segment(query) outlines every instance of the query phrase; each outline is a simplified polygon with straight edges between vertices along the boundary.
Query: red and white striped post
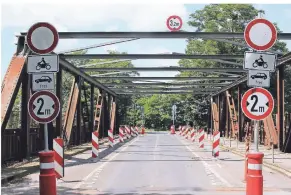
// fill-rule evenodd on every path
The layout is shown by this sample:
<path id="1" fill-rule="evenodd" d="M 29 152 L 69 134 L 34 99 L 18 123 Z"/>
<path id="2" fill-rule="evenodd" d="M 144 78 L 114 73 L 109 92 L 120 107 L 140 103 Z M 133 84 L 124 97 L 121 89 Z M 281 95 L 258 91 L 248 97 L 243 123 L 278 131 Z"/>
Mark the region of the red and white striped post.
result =
<path id="1" fill-rule="evenodd" d="M 263 195 L 263 180 L 262 169 L 262 165 L 264 154 L 260 152 L 251 152 L 247 154 L 248 158 L 248 168 L 246 186 L 246 195 Z"/>
<path id="2" fill-rule="evenodd" d="M 139 129 L 136 125 L 135 130 L 137 137 L 139 134 Z"/>
<path id="3" fill-rule="evenodd" d="M 131 138 L 131 132 L 130 128 L 131 127 L 125 126 L 126 134 L 128 139 Z"/>
<path id="4" fill-rule="evenodd" d="M 191 141 L 194 142 L 195 140 L 195 132 L 194 128 L 192 128 L 191 135 Z"/>
<path id="5" fill-rule="evenodd" d="M 114 143 L 113 131 L 114 130 L 110 129 L 108 131 L 108 136 L 109 146 L 112 147 L 113 147 Z"/>
<path id="6" fill-rule="evenodd" d="M 214 137 L 213 144 L 213 155 L 214 157 L 218 157 L 219 155 L 219 151 L 220 137 L 220 132 L 218 131 L 214 131 L 213 134 L 214 134 L 213 137 Z"/>
<path id="7" fill-rule="evenodd" d="M 124 138 L 123 131 L 122 127 L 120 127 L 119 130 L 119 140 L 120 142 L 124 142 L 123 136 Z"/>
<path id="8" fill-rule="evenodd" d="M 183 126 L 182 129 L 182 131 L 180 135 L 183 136 L 184 136 L 184 133 L 186 129 L 186 126 Z"/>
<path id="9" fill-rule="evenodd" d="M 54 159 L 54 166 L 56 177 L 57 179 L 64 177 L 64 143 L 62 138 L 56 138 L 54 139 L 53 140 Z"/>
<path id="10" fill-rule="evenodd" d="M 57 194 L 56 185 L 56 176 L 54 166 L 54 151 L 41 151 L 43 152 L 39 152 L 40 163 L 40 167 L 39 184 L 40 195 L 55 195 Z"/>
<path id="11" fill-rule="evenodd" d="M 99 134 L 98 131 L 94 131 L 93 133 L 92 131 L 92 158 L 97 158 L 99 153 L 99 137 L 98 139 Z"/>
<path id="12" fill-rule="evenodd" d="M 203 129 L 200 129 L 199 132 L 199 148 L 204 148 L 204 138 L 205 134 Z"/>
<path id="13" fill-rule="evenodd" d="M 131 136 L 134 137 L 136 136 L 134 127 L 131 127 Z"/>
<path id="14" fill-rule="evenodd" d="M 186 129 L 183 135 L 185 139 L 186 138 L 187 139 L 189 128 L 186 128 Z"/>

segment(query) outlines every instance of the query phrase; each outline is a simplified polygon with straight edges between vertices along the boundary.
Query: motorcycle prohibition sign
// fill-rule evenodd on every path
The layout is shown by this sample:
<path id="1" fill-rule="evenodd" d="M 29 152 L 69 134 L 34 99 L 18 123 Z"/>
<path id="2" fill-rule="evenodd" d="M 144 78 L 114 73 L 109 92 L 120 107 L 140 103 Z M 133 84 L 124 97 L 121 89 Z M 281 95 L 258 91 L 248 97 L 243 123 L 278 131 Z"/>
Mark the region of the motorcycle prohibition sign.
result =
<path id="1" fill-rule="evenodd" d="M 253 67 L 255 68 L 259 66 L 264 67 L 262 68 L 267 68 L 268 66 L 267 62 L 264 61 L 262 57 L 262 54 L 259 59 L 255 60 L 254 64 L 253 62 Z"/>
<path id="2" fill-rule="evenodd" d="M 46 68 L 44 69 L 50 70 L 51 67 L 50 64 L 45 62 L 44 58 L 42 58 L 41 62 L 38 62 L 36 68 L 36 70 L 40 70 L 42 68 Z"/>

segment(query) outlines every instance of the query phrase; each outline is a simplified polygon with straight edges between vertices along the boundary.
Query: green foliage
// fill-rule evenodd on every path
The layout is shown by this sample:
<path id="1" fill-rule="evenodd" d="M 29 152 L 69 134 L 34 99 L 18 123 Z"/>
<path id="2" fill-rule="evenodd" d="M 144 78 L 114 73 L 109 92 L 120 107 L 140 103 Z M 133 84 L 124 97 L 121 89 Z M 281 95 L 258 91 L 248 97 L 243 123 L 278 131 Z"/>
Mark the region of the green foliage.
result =
<path id="1" fill-rule="evenodd" d="M 177 123 L 186 123 L 190 121 L 194 121 L 194 125 L 203 126 L 207 124 L 210 103 L 209 96 L 205 95 L 194 95 L 196 96 L 190 95 L 156 95 L 141 98 L 138 102 L 145 106 L 146 124 L 147 125 L 154 123 L 156 127 L 160 127 L 171 124 L 171 107 L 174 102 L 177 106 Z M 187 23 L 194 28 L 192 29 L 197 32 L 244 32 L 245 26 L 258 15 L 259 11 L 264 12 L 263 10 L 256 10 L 253 5 L 245 4 L 213 4 L 205 6 L 202 10 L 198 10 L 190 15 L 190 21 Z M 187 46 L 185 50 L 185 54 L 242 54 L 249 49 L 227 43 L 221 42 L 213 40 L 195 39 L 187 39 Z M 178 62 L 181 67 L 221 68 L 233 67 L 231 68 L 242 68 L 239 66 L 231 65 L 209 60 L 201 60 L 183 59 Z M 285 91 L 286 104 L 291 102 L 291 81 L 291 72 L 290 68 L 286 68 L 286 79 L 289 83 L 286 82 Z M 203 77 L 212 76 L 225 76 L 214 73 L 204 73 L 192 71 L 182 71 L 178 76 L 199 76 Z M 285 53 L 289 51 L 286 47 L 286 43 L 278 41 L 271 49 Z M 276 98 L 276 75 L 272 74 L 272 84 L 270 90 Z M 244 41 L 240 39 L 230 39 L 233 41 L 240 43 L 244 43 Z M 239 63 L 243 61 L 236 60 L 228 60 Z M 285 109 L 290 111 L 290 106 L 286 106 Z M 278 31 L 280 32 L 280 30 L 275 22 Z M 216 81 L 206 81 L 208 82 L 214 82 Z M 207 87 L 212 88 L 212 86 Z"/>

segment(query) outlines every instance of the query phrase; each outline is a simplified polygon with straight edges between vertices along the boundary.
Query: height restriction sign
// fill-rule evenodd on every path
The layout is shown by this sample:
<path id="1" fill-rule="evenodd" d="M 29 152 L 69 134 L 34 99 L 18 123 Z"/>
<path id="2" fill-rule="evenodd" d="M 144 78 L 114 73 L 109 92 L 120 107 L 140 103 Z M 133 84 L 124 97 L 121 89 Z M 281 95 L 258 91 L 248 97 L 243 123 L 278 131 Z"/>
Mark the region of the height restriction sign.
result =
<path id="1" fill-rule="evenodd" d="M 241 102 L 241 106 L 242 110 L 246 117 L 253 120 L 262 120 L 267 117 L 272 113 L 274 106 L 274 101 L 273 97 L 269 91 L 263 88 L 250 88 L 243 96 Z"/>
<path id="2" fill-rule="evenodd" d="M 45 124 L 50 122 L 54 120 L 58 115 L 60 110 L 60 103 L 58 98 L 56 95 L 49 91 L 40 91 L 35 93 L 34 93 L 29 100 L 28 105 L 28 110 L 31 117 L 31 118 L 37 122 Z"/>

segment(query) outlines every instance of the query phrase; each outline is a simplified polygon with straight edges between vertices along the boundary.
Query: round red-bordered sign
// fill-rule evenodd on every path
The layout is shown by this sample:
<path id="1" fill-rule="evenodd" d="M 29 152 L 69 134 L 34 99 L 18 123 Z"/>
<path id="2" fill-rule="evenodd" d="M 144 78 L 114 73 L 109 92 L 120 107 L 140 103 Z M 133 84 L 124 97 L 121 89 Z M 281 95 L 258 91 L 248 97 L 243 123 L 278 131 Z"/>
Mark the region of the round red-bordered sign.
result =
<path id="1" fill-rule="evenodd" d="M 269 21 L 265 19 L 259 18 L 261 19 L 255 19 L 250 22 L 246 27 L 244 33 L 244 38 L 246 42 L 249 46 L 255 50 L 262 51 L 270 49 L 275 43 L 277 39 L 277 31 L 275 26 Z"/>
<path id="2" fill-rule="evenodd" d="M 263 88 L 250 88 L 243 96 L 241 102 L 241 106 L 242 110 L 246 117 L 247 117 L 253 120 L 262 120 L 267 117 L 272 113 L 274 106 L 274 101 L 273 97 L 269 91 Z M 252 102 L 251 103 L 247 100 L 252 100 Z M 256 115 L 257 111 L 258 112 L 260 113 Z"/>
<path id="3" fill-rule="evenodd" d="M 44 123 L 42 124 L 48 123 L 52 121 L 58 116 L 60 109 L 60 103 L 58 97 L 53 93 L 49 91 L 40 91 L 35 93 L 30 97 L 30 98 L 28 102 L 28 112 L 32 119 L 39 123 Z M 48 103 L 48 101 L 38 101 L 38 100 L 40 97 L 41 96 L 46 96 L 52 100 L 53 102 L 53 112 L 49 114 L 46 118 L 42 118 L 38 116 L 34 113 L 35 108 L 34 107 L 34 103 L 36 99 L 37 101 L 37 102 L 42 103 L 42 106 L 39 107 L 43 108 L 44 106 L 44 102 Z M 42 113 L 44 112 L 42 111 L 41 111 Z"/>
<path id="4" fill-rule="evenodd" d="M 58 43 L 59 39 L 58 31 L 57 31 L 55 27 L 48 23 L 44 22 L 39 22 L 30 27 L 30 28 L 27 33 L 26 37 L 26 41 L 28 46 L 34 53 L 41 54 L 47 54 L 53 51 L 56 47 Z"/>
<path id="5" fill-rule="evenodd" d="M 171 15 L 173 16 L 170 16 L 167 20 L 166 24 L 169 30 L 174 31 L 179 31 L 181 28 L 183 23 L 181 17 L 175 15 Z"/>

